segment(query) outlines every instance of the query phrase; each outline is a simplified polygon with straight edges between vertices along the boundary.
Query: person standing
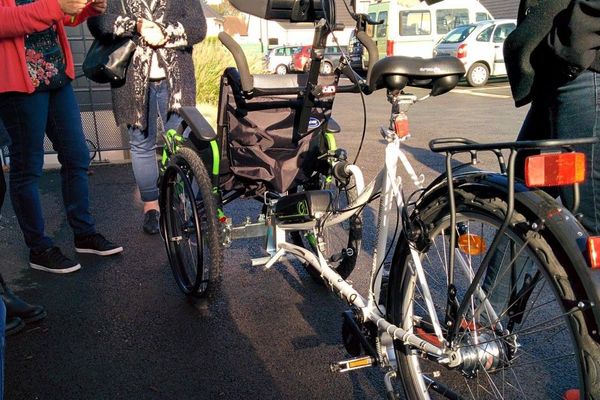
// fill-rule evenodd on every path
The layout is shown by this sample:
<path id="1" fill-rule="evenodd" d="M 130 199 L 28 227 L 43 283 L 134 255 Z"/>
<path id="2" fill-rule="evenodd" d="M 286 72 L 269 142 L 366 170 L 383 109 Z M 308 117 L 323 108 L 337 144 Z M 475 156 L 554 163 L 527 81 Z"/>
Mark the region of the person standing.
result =
<path id="1" fill-rule="evenodd" d="M 96 231 L 94 221 L 89 210 L 89 195 L 88 180 L 89 154 L 85 141 L 79 109 L 71 83 L 74 78 L 73 58 L 65 32 L 65 25 L 73 26 L 84 22 L 88 17 L 102 13 L 106 8 L 106 0 L 33 0 L 0 0 L 0 77 L 0 116 L 11 139 L 9 148 L 11 163 L 9 178 L 12 204 L 27 245 L 30 250 L 30 266 L 35 269 L 55 273 L 70 273 L 81 268 L 79 263 L 66 257 L 62 252 L 44 232 L 44 222 L 38 186 L 42 171 L 44 153 L 43 142 L 46 133 L 57 153 L 61 168 L 60 172 L 63 200 L 68 222 L 74 232 L 75 252 L 109 255 L 121 252 L 122 248 L 109 241 Z"/>
<path id="2" fill-rule="evenodd" d="M 201 3 L 197 0 L 128 0 L 124 3 L 116 0 L 109 3 L 105 14 L 88 19 L 89 30 L 96 38 L 133 37 L 137 45 L 128 69 L 125 83 L 120 86 L 112 85 L 113 112 L 118 125 L 126 124 L 129 132 L 133 171 L 143 204 L 143 231 L 149 234 L 159 233 L 159 192 L 157 184 L 159 173 L 156 157 L 157 121 L 160 116 L 165 130 L 176 127 L 182 121 L 177 111 L 183 106 L 194 106 L 196 86 L 192 56 L 192 46 L 203 40 L 206 34 L 206 24 Z"/>
<path id="3" fill-rule="evenodd" d="M 600 137 L 600 37 L 600 0 L 522 0 L 519 5 L 518 26 L 505 41 L 504 54 L 511 90 L 517 107 L 532 104 L 523 124 L 517 140 L 566 139 L 589 137 Z M 582 214 L 581 222 L 592 235 L 600 235 L 600 145 L 596 144 L 576 149 L 586 154 L 587 169 L 591 174 L 580 187 L 581 199 L 578 213 Z M 568 206 L 574 201 L 571 187 L 560 188 L 561 197 Z M 524 155 L 518 160 L 517 171 L 523 171 Z"/>

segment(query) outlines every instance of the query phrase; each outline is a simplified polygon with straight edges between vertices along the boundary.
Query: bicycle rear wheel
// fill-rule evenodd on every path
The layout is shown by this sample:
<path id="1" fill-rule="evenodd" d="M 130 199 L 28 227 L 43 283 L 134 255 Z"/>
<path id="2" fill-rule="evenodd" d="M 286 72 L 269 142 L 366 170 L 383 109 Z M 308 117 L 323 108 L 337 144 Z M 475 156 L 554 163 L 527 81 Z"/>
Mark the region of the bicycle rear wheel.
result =
<path id="1" fill-rule="evenodd" d="M 343 279 L 347 278 L 355 268 L 362 241 L 362 218 L 359 211 L 348 219 L 337 224 L 320 228 L 316 238 L 312 231 L 300 231 L 291 233 L 292 242 L 316 253 L 317 245 L 329 263 Z M 313 184 L 298 188 L 298 190 L 322 189 L 331 191 L 333 200 L 331 207 L 332 211 L 343 210 L 357 198 L 358 194 L 353 177 L 345 186 L 335 179 L 327 181 L 320 173 L 315 178 Z M 316 270 L 309 264 L 304 264 L 311 276 L 320 279 Z M 324 221 L 328 220 L 326 215 Z"/>
<path id="2" fill-rule="evenodd" d="M 181 148 L 172 157 L 162 179 L 161 192 L 161 226 L 171 268 L 177 284 L 184 294 L 195 297 L 202 297 L 214 292 L 218 282 L 223 259 L 215 202 L 211 192 L 211 183 L 204 165 L 198 155 L 188 148 Z"/>
<path id="3" fill-rule="evenodd" d="M 450 336 L 451 327 L 445 324 L 448 300 L 455 289 L 457 304 L 465 300 L 466 292 L 503 221 L 507 206 L 500 198 L 482 198 L 457 189 L 457 224 L 451 228 L 447 197 L 420 208 L 416 214 L 427 229 L 429 242 L 418 251 L 428 285 L 422 284 L 417 277 L 409 244 L 404 240 L 400 243 L 390 276 L 388 296 L 388 316 L 392 322 L 434 344 L 440 343 L 432 327 L 432 318 L 426 303 L 428 289 L 444 338 L 461 358 L 459 365 L 442 365 L 436 357 L 423 354 L 416 349 L 396 341 L 395 346 L 399 369 L 406 395 L 411 399 L 448 398 L 485 399 L 517 399 L 529 398 L 560 399 L 567 390 L 588 388 L 598 388 L 599 345 L 589 336 L 588 325 L 577 305 L 588 298 L 579 287 L 573 286 L 565 269 L 558 261 L 560 248 L 552 249 L 542 235 L 531 230 L 523 215 L 516 212 L 507 231 L 503 235 L 477 290 L 469 297 L 466 312 L 456 318 L 459 328 L 456 336 Z M 458 243 L 455 250 L 454 289 L 448 283 L 449 229 L 457 230 Z"/>

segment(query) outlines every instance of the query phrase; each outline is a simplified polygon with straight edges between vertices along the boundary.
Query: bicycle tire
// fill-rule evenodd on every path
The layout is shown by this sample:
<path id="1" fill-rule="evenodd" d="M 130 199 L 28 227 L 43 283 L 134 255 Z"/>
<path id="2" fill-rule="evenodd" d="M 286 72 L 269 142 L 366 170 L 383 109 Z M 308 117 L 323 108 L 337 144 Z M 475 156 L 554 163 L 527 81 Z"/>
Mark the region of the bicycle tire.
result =
<path id="1" fill-rule="evenodd" d="M 191 149 L 182 147 L 171 158 L 161 181 L 161 227 L 171 268 L 178 286 L 185 295 L 193 297 L 211 297 L 218 286 L 223 260 L 223 252 L 215 201 L 212 195 L 212 186 L 205 167 L 199 156 Z"/>
<path id="2" fill-rule="evenodd" d="M 343 279 L 347 278 L 355 269 L 362 242 L 362 214 L 358 212 L 348 219 L 337 224 L 322 229 L 321 251 L 332 267 Z M 318 173 L 313 177 L 312 184 L 297 187 L 297 190 L 332 190 L 334 202 L 332 206 L 334 210 L 344 209 L 358 197 L 358 193 L 352 177 L 347 185 L 343 185 L 334 178 L 328 181 L 322 174 Z M 312 232 L 297 231 L 290 234 L 293 243 L 316 253 L 313 240 L 308 240 L 306 236 Z M 321 282 L 320 274 L 309 263 L 304 263 L 304 267 L 315 280 Z"/>
<path id="3" fill-rule="evenodd" d="M 500 253 L 494 253 L 490 265 L 500 265 L 501 273 L 486 283 L 483 295 L 470 297 L 473 306 L 468 307 L 458 334 L 451 345 L 466 350 L 481 350 L 481 361 L 475 355 L 475 370 L 443 368 L 437 361 L 427 360 L 414 349 L 395 340 L 395 352 L 403 386 L 408 399 L 452 398 L 449 393 L 457 394 L 461 398 L 560 398 L 569 389 L 577 388 L 589 398 L 599 398 L 600 345 L 589 335 L 593 330 L 581 312 L 567 313 L 567 309 L 588 297 L 580 285 L 573 285 L 563 265 L 558 261 L 569 255 L 557 246 L 550 246 L 543 234 L 532 231 L 524 216 L 516 210 L 501 242 L 504 250 L 510 249 L 509 257 L 497 258 Z M 423 291 L 415 277 L 409 243 L 404 239 L 399 242 L 390 273 L 387 300 L 388 319 L 428 341 L 434 341 L 423 300 Z M 444 323 L 446 301 L 448 290 L 447 279 L 434 279 L 435 273 L 444 271 L 444 247 L 448 251 L 450 216 L 447 191 L 445 195 L 421 206 L 413 213 L 427 230 L 430 242 L 418 249 L 439 320 Z M 506 202 L 489 190 L 479 188 L 475 193 L 463 188 L 455 190 L 457 225 L 464 234 L 465 229 L 484 239 L 478 248 L 484 250 L 485 238 L 501 225 L 507 209 Z M 460 268 L 458 258 L 455 264 L 456 288 L 459 295 L 463 294 L 484 254 L 477 255 L 477 246 L 469 247 L 472 241 L 469 237 L 455 253 L 465 253 L 469 268 Z M 525 319 L 513 325 L 510 332 L 498 332 L 498 320 L 504 328 L 509 326 L 510 312 Z M 489 310 L 485 309 L 486 298 L 499 317 L 492 322 Z M 482 364 L 498 363 L 491 371 Z M 525 302 L 524 309 L 509 307 Z M 511 355 L 515 341 L 521 346 Z M 474 318 L 475 310 L 485 314 Z M 501 297 L 501 287 L 509 288 Z M 509 271 L 511 282 L 506 287 Z M 529 289 L 524 285 L 529 276 Z M 449 330 L 443 330 L 445 339 Z"/>

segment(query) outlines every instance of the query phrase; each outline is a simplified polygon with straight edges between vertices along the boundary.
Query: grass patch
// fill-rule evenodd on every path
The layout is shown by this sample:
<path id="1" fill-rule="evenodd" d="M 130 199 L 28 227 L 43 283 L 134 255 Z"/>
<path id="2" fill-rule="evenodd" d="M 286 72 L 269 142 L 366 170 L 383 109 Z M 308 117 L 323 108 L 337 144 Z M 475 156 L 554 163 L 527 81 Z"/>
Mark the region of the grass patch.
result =
<path id="1" fill-rule="evenodd" d="M 196 102 L 199 104 L 208 104 L 216 106 L 218 102 L 221 75 L 226 68 L 236 66 L 233 58 L 229 52 L 220 42 L 217 37 L 208 37 L 202 42 L 194 46 L 193 55 L 195 69 L 196 87 Z M 246 54 L 251 74 L 259 74 L 265 72 L 261 53 Z"/>

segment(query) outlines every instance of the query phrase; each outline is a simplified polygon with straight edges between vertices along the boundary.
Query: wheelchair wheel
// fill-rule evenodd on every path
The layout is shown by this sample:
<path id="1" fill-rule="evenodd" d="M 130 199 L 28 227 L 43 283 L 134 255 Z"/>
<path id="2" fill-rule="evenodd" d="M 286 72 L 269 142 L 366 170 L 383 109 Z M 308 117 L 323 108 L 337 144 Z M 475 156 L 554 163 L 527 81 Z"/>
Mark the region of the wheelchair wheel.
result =
<path id="1" fill-rule="evenodd" d="M 203 162 L 195 152 L 187 148 L 181 148 L 171 159 L 161 181 L 161 227 L 171 268 L 177 284 L 186 296 L 204 297 L 213 293 L 218 283 L 220 271 L 223 261 L 222 247 L 217 216 L 217 209 L 212 192 L 212 186 Z"/>
<path id="2" fill-rule="evenodd" d="M 316 252 L 315 245 L 320 247 L 321 251 L 329 263 L 343 279 L 347 278 L 355 268 L 362 241 L 362 218 L 360 212 L 350 218 L 337 224 L 320 228 L 318 237 L 315 238 L 313 232 L 301 231 L 291 233 L 292 243 Z M 299 186 L 297 191 L 319 189 L 330 190 L 333 194 L 332 210 L 341 210 L 347 208 L 358 196 L 353 177 L 346 186 L 334 179 L 328 181 L 323 175 L 319 174 L 312 185 Z M 320 281 L 319 273 L 309 264 L 304 264 L 309 273 Z"/>

